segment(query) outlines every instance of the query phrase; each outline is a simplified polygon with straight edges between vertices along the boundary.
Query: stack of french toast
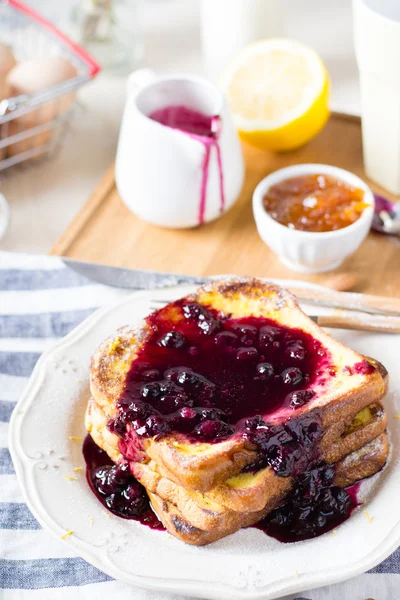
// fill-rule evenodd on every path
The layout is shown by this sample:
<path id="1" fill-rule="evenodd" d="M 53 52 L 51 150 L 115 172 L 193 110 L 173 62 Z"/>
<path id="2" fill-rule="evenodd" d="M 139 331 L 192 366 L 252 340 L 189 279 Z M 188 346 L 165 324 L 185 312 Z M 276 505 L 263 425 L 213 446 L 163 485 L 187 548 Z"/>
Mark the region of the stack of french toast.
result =
<path id="1" fill-rule="evenodd" d="M 340 343 L 316 325 L 300 308 L 294 296 L 276 285 L 252 278 L 234 278 L 212 281 L 189 296 L 161 307 L 135 328 L 123 327 L 101 345 L 92 358 L 90 373 L 91 394 L 86 413 L 86 427 L 95 442 L 116 464 L 127 463 L 131 473 L 145 488 L 152 508 L 167 530 L 182 541 L 197 545 L 207 544 L 258 522 L 287 502 L 298 486 L 299 478 L 316 468 L 329 466 L 333 487 L 345 488 L 379 471 L 385 463 L 388 453 L 385 412 L 381 402 L 387 390 L 388 374 L 378 361 L 363 356 Z"/>

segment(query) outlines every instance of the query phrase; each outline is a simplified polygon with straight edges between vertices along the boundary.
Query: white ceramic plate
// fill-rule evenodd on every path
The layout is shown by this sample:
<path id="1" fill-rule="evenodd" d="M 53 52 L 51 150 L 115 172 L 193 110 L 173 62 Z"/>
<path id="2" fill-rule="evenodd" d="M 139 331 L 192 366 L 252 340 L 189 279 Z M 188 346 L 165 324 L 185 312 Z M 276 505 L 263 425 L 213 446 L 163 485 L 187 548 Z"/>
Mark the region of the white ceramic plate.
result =
<path id="1" fill-rule="evenodd" d="M 341 341 L 368 355 L 376 357 L 384 363 L 392 377 L 390 399 L 387 404 L 393 450 L 386 469 L 368 483 L 368 513 L 373 522 L 360 510 L 338 529 L 336 535 L 329 533 L 314 540 L 288 545 L 282 544 L 253 528 L 241 531 L 206 547 L 192 547 L 176 540 L 166 532 L 153 531 L 138 523 L 107 515 L 87 485 L 84 472 L 74 473 L 73 469 L 84 465 L 80 443 L 69 436 L 84 436 L 84 412 L 89 395 L 88 374 L 90 357 L 102 340 L 121 325 L 136 322 L 150 312 L 151 299 L 174 299 L 191 291 L 193 287 L 182 286 L 162 290 L 136 293 L 113 307 L 99 310 L 39 359 L 30 381 L 11 419 L 10 448 L 16 471 L 29 507 L 42 526 L 59 538 L 67 531 L 74 530 L 65 542 L 86 560 L 111 576 L 143 588 L 215 599 L 270 599 L 343 580 L 361 573 L 379 563 L 397 548 L 400 542 L 400 531 L 398 503 L 400 488 L 400 469 L 395 469 L 399 453 L 400 421 L 393 416 L 400 411 L 400 381 L 400 371 L 398 367 L 399 335 L 339 331 L 335 334 Z M 64 475 L 77 476 L 77 480 L 70 481 Z"/>

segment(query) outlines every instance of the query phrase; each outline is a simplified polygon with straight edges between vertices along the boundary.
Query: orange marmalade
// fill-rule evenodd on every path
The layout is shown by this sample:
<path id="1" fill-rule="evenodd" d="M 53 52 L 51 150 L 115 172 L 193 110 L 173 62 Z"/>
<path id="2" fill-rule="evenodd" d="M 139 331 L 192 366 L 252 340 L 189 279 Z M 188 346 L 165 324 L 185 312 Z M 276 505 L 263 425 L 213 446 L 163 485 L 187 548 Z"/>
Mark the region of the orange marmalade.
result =
<path id="1" fill-rule="evenodd" d="M 263 205 L 267 213 L 278 222 L 292 229 L 314 232 L 325 232 L 337 230 L 350 225 L 360 218 L 363 210 L 369 205 L 363 201 L 364 191 L 336 178 L 322 174 L 307 174 L 282 181 L 269 188 L 263 199 Z"/>

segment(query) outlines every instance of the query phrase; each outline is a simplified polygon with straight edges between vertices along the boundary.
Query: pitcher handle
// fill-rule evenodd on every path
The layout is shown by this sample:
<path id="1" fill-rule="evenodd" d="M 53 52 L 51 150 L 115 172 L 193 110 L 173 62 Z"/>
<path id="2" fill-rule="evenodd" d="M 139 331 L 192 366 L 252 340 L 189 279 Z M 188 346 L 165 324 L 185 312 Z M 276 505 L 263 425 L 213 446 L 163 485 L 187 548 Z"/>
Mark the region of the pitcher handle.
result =
<path id="1" fill-rule="evenodd" d="M 130 74 L 127 80 L 127 91 L 129 95 L 136 95 L 141 89 L 154 80 L 156 76 L 153 70 L 147 68 L 143 68 L 137 70 Z"/>

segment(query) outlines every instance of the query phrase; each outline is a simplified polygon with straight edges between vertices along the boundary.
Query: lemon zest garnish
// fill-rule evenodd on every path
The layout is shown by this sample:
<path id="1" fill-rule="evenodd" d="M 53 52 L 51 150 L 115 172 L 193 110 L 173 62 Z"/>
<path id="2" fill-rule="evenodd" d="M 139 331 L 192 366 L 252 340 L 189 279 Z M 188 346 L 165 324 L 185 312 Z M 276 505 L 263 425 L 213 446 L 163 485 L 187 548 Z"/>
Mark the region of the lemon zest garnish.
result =
<path id="1" fill-rule="evenodd" d="M 332 531 L 332 535 L 335 536 L 337 535 L 337 530 L 335 529 L 333 530 Z"/>
<path id="2" fill-rule="evenodd" d="M 105 516 L 107 517 L 105 518 L 111 518 L 111 514 L 107 512 L 103 511 Z"/>
<path id="3" fill-rule="evenodd" d="M 74 472 L 78 472 L 82 471 L 83 467 L 75 467 L 73 470 Z"/>
<path id="4" fill-rule="evenodd" d="M 80 436 L 69 436 L 69 440 L 74 441 L 81 441 L 83 438 Z"/>
<path id="5" fill-rule="evenodd" d="M 64 533 L 61 537 L 61 539 L 65 539 L 74 533 L 74 531 L 72 530 L 67 531 L 65 534 Z"/>
<path id="6" fill-rule="evenodd" d="M 92 516 L 90 515 L 89 514 L 89 519 L 90 525 L 92 528 L 94 521 L 94 520 Z"/>
<path id="7" fill-rule="evenodd" d="M 363 512 L 366 517 L 369 524 L 372 524 L 373 520 L 373 518 L 372 518 L 367 510 L 364 510 Z"/>
<path id="8" fill-rule="evenodd" d="M 67 475 L 64 475 L 65 478 L 70 481 L 75 481 L 79 478 L 71 476 Z"/>
<path id="9" fill-rule="evenodd" d="M 113 352 L 119 351 L 118 350 L 121 344 L 121 339 L 118 335 L 114 340 L 109 343 L 109 352 L 110 356 Z"/>

